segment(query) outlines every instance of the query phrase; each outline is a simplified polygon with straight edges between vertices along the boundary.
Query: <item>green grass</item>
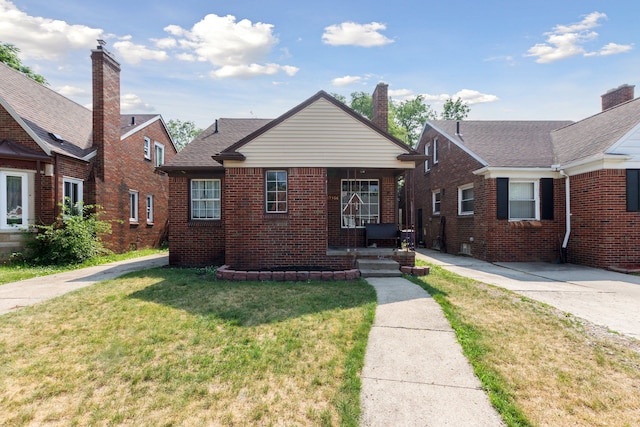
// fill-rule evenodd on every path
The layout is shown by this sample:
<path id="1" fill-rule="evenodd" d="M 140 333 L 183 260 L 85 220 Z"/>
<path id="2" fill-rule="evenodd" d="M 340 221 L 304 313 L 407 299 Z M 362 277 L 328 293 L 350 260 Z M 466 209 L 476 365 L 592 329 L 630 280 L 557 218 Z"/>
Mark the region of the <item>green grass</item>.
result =
<path id="1" fill-rule="evenodd" d="M 166 250 L 154 249 L 145 249 L 119 254 L 114 254 L 97 257 L 86 261 L 80 264 L 60 266 L 31 266 L 23 262 L 19 262 L 4 264 L 0 264 L 0 285 L 26 279 L 58 273 L 72 270 L 87 267 L 119 261 L 160 253 L 166 253 Z"/>
<path id="2" fill-rule="evenodd" d="M 640 406 L 638 402 L 638 389 L 640 385 L 640 343 L 636 340 L 624 337 L 555 309 L 550 306 L 505 290 L 448 272 L 441 267 L 430 265 L 430 275 L 411 279 L 428 291 L 440 305 L 455 331 L 464 353 L 487 392 L 490 400 L 508 426 L 550 425 L 555 426 L 577 425 L 600 426 L 613 425 L 628 426 L 637 425 L 640 418 Z M 422 265 L 428 265 L 420 260 L 416 262 Z"/>
<path id="3" fill-rule="evenodd" d="M 337 425 L 358 426 L 360 378 L 367 338 L 374 317 L 376 302 L 375 290 L 363 281 L 317 282 L 218 282 L 208 270 L 159 268 L 135 273 L 73 292 L 62 297 L 0 317 L 0 419 L 10 425 L 104 425 L 125 424 L 142 426 L 171 425 Z"/>

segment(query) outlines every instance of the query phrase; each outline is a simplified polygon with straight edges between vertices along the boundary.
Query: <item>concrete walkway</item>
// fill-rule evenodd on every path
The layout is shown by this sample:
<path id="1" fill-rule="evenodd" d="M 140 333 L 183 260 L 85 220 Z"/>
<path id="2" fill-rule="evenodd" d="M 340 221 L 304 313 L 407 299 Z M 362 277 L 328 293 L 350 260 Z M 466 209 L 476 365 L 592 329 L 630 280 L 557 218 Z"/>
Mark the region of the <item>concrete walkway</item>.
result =
<path id="1" fill-rule="evenodd" d="M 367 278 L 368 282 L 376 289 L 378 304 L 366 351 L 362 379 L 361 404 L 361 426 L 418 426 L 503 426 L 502 420 L 491 405 L 486 394 L 465 357 L 452 329 L 438 304 L 420 287 L 403 278 Z"/>
<path id="2" fill-rule="evenodd" d="M 621 273 L 571 264 L 535 263 L 516 262 L 508 263 L 490 263 L 473 258 L 442 253 L 428 249 L 418 249 L 416 257 L 444 268 L 457 274 L 510 290 L 530 298 L 550 305 L 562 311 L 617 332 L 640 340 L 640 277 Z"/>
<path id="3" fill-rule="evenodd" d="M 133 271 L 167 265 L 168 263 L 168 254 L 157 254 L 128 260 L 75 270 L 67 272 L 33 278 L 17 282 L 0 285 L 0 315 L 64 294 L 77 289 L 91 285 L 97 282 L 116 278 L 122 275 Z"/>

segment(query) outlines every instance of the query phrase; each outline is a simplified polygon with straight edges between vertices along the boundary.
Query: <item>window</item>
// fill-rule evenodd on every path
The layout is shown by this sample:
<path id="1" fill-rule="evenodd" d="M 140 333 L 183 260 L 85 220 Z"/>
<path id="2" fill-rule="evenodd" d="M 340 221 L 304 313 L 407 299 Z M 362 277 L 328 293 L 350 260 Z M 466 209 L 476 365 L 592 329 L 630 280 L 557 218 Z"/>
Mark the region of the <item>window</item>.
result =
<path id="1" fill-rule="evenodd" d="M 78 215 L 82 213 L 83 189 L 83 183 L 81 180 L 70 178 L 63 178 L 63 203 L 66 209 L 66 213 L 73 215 Z"/>
<path id="2" fill-rule="evenodd" d="M 441 189 L 440 191 L 439 189 L 432 192 L 432 212 L 435 216 L 440 214 L 441 206 Z"/>
<path id="3" fill-rule="evenodd" d="M 537 206 L 538 202 L 537 195 L 538 194 L 537 181 L 509 181 L 509 220 L 537 220 Z"/>
<path id="4" fill-rule="evenodd" d="M 133 223 L 137 223 L 138 221 L 138 192 L 136 191 L 130 191 L 129 193 L 130 205 L 130 216 L 129 220 Z"/>
<path id="5" fill-rule="evenodd" d="M 154 143 L 155 165 L 157 167 L 162 166 L 164 163 L 164 145 L 161 144 L 157 142 Z"/>
<path id="6" fill-rule="evenodd" d="M 425 173 L 430 171 L 430 165 L 431 159 L 429 158 L 428 157 L 425 161 Z M 430 143 L 426 143 L 425 146 L 424 152 L 426 156 L 430 156 L 430 149 L 431 145 Z"/>
<path id="7" fill-rule="evenodd" d="M 468 184 L 470 185 L 465 185 L 458 188 L 458 215 L 470 215 L 474 213 L 474 191 L 473 184 Z"/>
<path id="8" fill-rule="evenodd" d="M 219 220 L 221 217 L 221 181 L 218 179 L 193 179 L 191 182 L 191 219 L 200 220 Z"/>
<path id="9" fill-rule="evenodd" d="M 287 171 L 281 170 L 272 170 L 266 172 L 266 212 L 271 213 L 283 213 L 287 212 Z"/>
<path id="10" fill-rule="evenodd" d="M 341 180 L 341 187 L 342 228 L 361 228 L 370 223 L 379 223 L 379 180 Z"/>
<path id="11" fill-rule="evenodd" d="M 148 224 L 152 224 L 153 222 L 154 208 L 153 199 L 153 195 L 147 195 L 146 200 L 146 221 Z"/>
<path id="12" fill-rule="evenodd" d="M 151 160 L 151 142 L 150 138 L 146 137 L 144 137 L 144 158 L 147 160 Z"/>
<path id="13" fill-rule="evenodd" d="M 12 172 L 0 172 L 0 228 L 4 229 L 21 228 L 26 228 L 28 224 L 28 177 L 26 173 Z"/>
<path id="14" fill-rule="evenodd" d="M 626 169 L 626 204 L 628 212 L 636 212 L 640 211 L 640 169 Z"/>
<path id="15" fill-rule="evenodd" d="M 434 138 L 433 143 L 433 163 L 434 165 L 438 163 L 439 160 L 438 155 L 439 157 L 438 146 L 438 139 L 436 138 Z"/>

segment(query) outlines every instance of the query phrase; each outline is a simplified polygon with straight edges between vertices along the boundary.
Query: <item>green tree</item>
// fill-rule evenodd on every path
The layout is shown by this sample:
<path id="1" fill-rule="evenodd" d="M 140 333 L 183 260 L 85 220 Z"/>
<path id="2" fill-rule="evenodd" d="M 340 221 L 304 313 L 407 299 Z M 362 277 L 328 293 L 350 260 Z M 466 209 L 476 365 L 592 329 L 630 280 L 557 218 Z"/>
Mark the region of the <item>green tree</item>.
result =
<path id="1" fill-rule="evenodd" d="M 175 144 L 178 151 L 182 149 L 190 142 L 198 136 L 203 130 L 197 127 L 193 121 L 182 121 L 178 119 L 170 119 L 167 123 L 168 130 Z"/>
<path id="2" fill-rule="evenodd" d="M 0 43 L 0 61 L 10 67 L 24 74 L 35 81 L 44 85 L 48 85 L 48 83 L 42 75 L 36 73 L 29 67 L 23 64 L 18 55 L 20 49 L 13 44 L 5 43 Z"/>
<path id="3" fill-rule="evenodd" d="M 440 117 L 444 120 L 464 120 L 468 115 L 470 111 L 470 108 L 467 103 L 463 102 L 461 98 L 457 98 L 454 102 L 452 98 L 448 98 L 445 102 L 443 106 L 443 111 Z"/>
<path id="4" fill-rule="evenodd" d="M 437 115 L 430 106 L 424 103 L 423 95 L 419 95 L 414 98 L 403 101 L 396 104 L 391 101 L 392 109 L 394 111 L 393 118 L 400 128 L 404 130 L 406 139 L 402 139 L 410 146 L 415 147 L 423 127 L 426 121 L 432 119 L 436 119 Z"/>

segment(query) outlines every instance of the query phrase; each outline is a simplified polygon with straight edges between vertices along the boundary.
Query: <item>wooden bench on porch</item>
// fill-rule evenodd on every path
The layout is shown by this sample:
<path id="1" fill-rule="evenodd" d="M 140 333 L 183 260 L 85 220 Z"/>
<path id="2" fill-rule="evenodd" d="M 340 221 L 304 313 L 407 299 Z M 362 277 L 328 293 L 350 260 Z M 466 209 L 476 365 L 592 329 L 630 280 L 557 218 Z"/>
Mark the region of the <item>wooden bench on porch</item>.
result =
<path id="1" fill-rule="evenodd" d="M 391 223 L 369 223 L 365 225 L 366 230 L 365 234 L 366 238 L 366 247 L 369 247 L 369 240 L 395 240 L 395 247 L 399 247 L 400 240 L 399 235 L 399 230 L 397 224 Z"/>

